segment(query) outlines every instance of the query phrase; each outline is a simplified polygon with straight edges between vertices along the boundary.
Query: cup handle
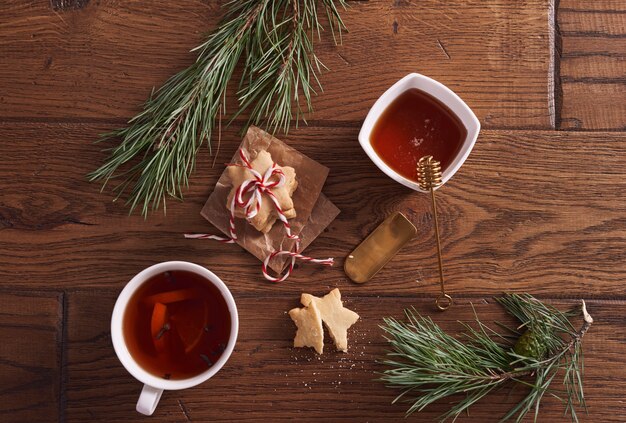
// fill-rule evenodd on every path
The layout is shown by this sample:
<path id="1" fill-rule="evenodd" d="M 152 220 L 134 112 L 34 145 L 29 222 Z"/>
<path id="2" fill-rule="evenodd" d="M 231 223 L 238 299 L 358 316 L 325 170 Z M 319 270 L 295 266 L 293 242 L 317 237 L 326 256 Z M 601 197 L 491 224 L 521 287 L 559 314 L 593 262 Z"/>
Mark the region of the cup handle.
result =
<path id="1" fill-rule="evenodd" d="M 163 390 L 148 385 L 144 385 L 137 403 L 136 407 L 136 411 L 142 414 L 149 416 L 153 414 L 160 399 L 163 392 Z"/>

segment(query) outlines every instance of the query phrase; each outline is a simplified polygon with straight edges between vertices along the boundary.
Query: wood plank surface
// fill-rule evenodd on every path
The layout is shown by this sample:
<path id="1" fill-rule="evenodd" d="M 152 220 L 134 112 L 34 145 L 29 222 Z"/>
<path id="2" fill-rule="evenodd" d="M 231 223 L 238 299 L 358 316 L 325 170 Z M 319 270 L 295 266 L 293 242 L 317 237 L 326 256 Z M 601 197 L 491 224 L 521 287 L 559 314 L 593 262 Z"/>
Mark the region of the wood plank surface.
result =
<path id="1" fill-rule="evenodd" d="M 383 358 L 387 346 L 379 326 L 384 316 L 402 317 L 402 309 L 413 306 L 420 312 L 429 314 L 448 331 L 461 332 L 457 320 L 470 321 L 473 317 L 469 299 L 462 299 L 447 313 L 436 313 L 430 299 L 361 296 L 362 286 L 338 282 L 347 306 L 361 314 L 361 320 L 349 331 L 349 353 L 336 353 L 328 342 L 325 354 L 320 357 L 310 350 L 291 348 L 295 327 L 285 312 L 298 304 L 299 292 L 292 295 L 235 295 L 240 315 L 240 334 L 235 351 L 226 366 L 211 380 L 194 389 L 165 392 L 154 418 L 160 421 L 299 421 L 340 420 L 377 422 L 402 420 L 406 405 L 390 403 L 398 392 L 387 388 L 376 379 L 384 367 L 377 360 Z M 70 421 L 136 421 L 134 406 L 141 387 L 125 370 L 114 355 L 110 340 L 108 316 L 113 306 L 118 289 L 69 293 L 68 364 L 71 369 L 67 394 L 67 416 Z M 581 412 L 582 422 L 619 422 L 623 416 L 623 387 L 626 383 L 624 350 L 626 337 L 626 302 L 591 301 L 587 306 L 595 321 L 584 341 L 585 363 L 585 387 L 589 410 L 588 417 Z M 505 389 L 471 410 L 470 417 L 462 416 L 459 421 L 492 422 L 511 407 L 524 391 L 509 391 Z M 483 322 L 506 321 L 500 308 L 490 298 L 472 300 Z M 553 398 L 545 398 L 540 421 L 563 422 L 561 403 Z M 414 416 L 411 421 L 433 421 L 447 408 L 443 401 Z M 574 302 L 556 302 L 559 307 L 571 307 Z M 320 295 L 327 291 L 318 287 L 312 293 Z"/>
<path id="2" fill-rule="evenodd" d="M 188 260 L 208 267 L 225 281 L 233 293 L 240 313 L 240 336 L 232 359 L 216 377 L 194 389 L 166 392 L 152 420 L 160 422 L 218 421 L 349 421 L 390 422 L 403 420 L 406 404 L 390 404 L 397 393 L 376 380 L 384 367 L 380 362 L 387 348 L 379 323 L 384 316 L 400 317 L 404 308 L 414 306 L 454 333 L 462 328 L 456 320 L 473 320 L 472 302 L 483 321 L 508 320 L 491 297 L 505 291 L 528 292 L 564 308 L 585 298 L 595 321 L 585 340 L 585 390 L 590 414 L 579 413 L 582 422 L 625 422 L 626 343 L 626 2 L 622 0 L 387 0 L 353 1 L 342 15 L 350 31 L 336 47 L 327 33 L 315 46 L 320 59 L 331 69 L 320 76 L 325 91 L 315 98 L 311 124 L 290 132 L 283 140 L 331 169 L 324 192 L 343 212 L 306 252 L 312 256 L 337 258 L 333 269 L 300 264 L 289 281 L 273 285 L 262 279 L 259 261 L 236 246 L 182 239 L 183 232 L 215 232 L 198 213 L 241 139 L 239 122 L 224 130 L 215 167 L 208 151 L 202 153 L 184 202 L 169 202 L 167 217 L 158 212 L 145 219 L 113 200 L 111 189 L 87 181 L 85 175 L 102 163 L 106 155 L 93 142 L 99 134 L 118 127 L 135 114 L 152 89 L 195 60 L 190 52 L 219 21 L 225 0 L 92 0 L 0 1 L 0 408 L 0 422 L 109 422 L 141 420 L 134 409 L 141 387 L 120 364 L 110 342 L 110 317 L 116 297 L 126 282 L 140 270 L 162 260 Z M 362 151 L 357 140 L 360 124 L 378 95 L 409 72 L 420 72 L 447 84 L 469 104 L 485 128 L 465 165 L 437 194 L 447 288 L 457 301 L 449 312 L 438 313 L 432 304 L 438 288 L 437 260 L 429 198 L 398 185 L 377 169 Z M 286 312 L 297 305 L 300 293 L 323 294 L 339 286 L 347 305 L 362 317 L 349 333 L 350 352 L 336 353 L 328 341 L 325 355 L 291 347 L 295 329 Z M 344 257 L 391 212 L 402 211 L 416 226 L 419 234 L 371 281 L 363 285 L 350 283 L 343 272 Z M 496 422 L 525 392 L 503 390 L 479 404 L 458 421 Z M 539 421 L 568 422 L 557 399 L 545 398 Z M 443 401 L 408 420 L 432 422 L 449 406 Z"/>
<path id="3" fill-rule="evenodd" d="M 315 112 L 310 118 L 316 120 L 362 120 L 377 97 L 389 86 L 409 72 L 421 72 L 445 83 L 467 101 L 486 127 L 515 127 L 550 128 L 554 125 L 553 80 L 550 49 L 549 0 L 474 0 L 398 2 L 378 1 L 353 2 L 342 14 L 350 31 L 341 47 L 334 47 L 329 33 L 318 45 L 318 55 L 331 70 L 321 77 L 325 92 L 314 100 Z M 0 6 L 0 87 L 0 116 L 5 118 L 116 119 L 121 122 L 135 114 L 154 86 L 159 86 L 170 76 L 191 63 L 195 56 L 187 52 L 199 43 L 203 33 L 214 27 L 221 13 L 218 1 L 185 0 L 174 5 L 166 0 L 130 2 L 103 0 L 67 2 L 3 2 Z"/>
<path id="4" fill-rule="evenodd" d="M 145 267 L 161 260 L 182 259 L 204 264 L 226 280 L 241 280 L 237 287 L 238 292 L 293 291 L 294 287 L 325 286 L 345 278 L 342 259 L 392 211 L 403 211 L 418 227 L 418 236 L 373 280 L 362 288 L 369 293 L 429 293 L 437 290 L 436 252 L 428 197 L 408 190 L 383 175 L 363 153 L 357 141 L 358 127 L 311 127 L 292 132 L 285 140 L 331 169 L 324 191 L 343 212 L 307 252 L 314 256 L 335 256 L 338 264 L 333 269 L 303 264 L 288 282 L 271 286 L 260 277 L 260 262 L 238 248 L 207 241 L 182 239 L 184 232 L 210 232 L 215 230 L 198 215 L 220 173 L 240 142 L 236 130 L 225 133 L 217 166 L 211 170 L 211 156 L 203 154 L 184 203 L 170 202 L 166 218 L 159 212 L 145 220 L 136 214 L 128 218 L 125 206 L 111 202 L 113 195 L 108 190 L 101 194 L 99 184 L 89 184 L 83 176 L 104 158 L 88 140 L 106 127 L 76 124 L 7 124 L 0 126 L 0 138 L 11 140 L 12 146 L 0 163 L 0 226 L 0 278 L 21 274 L 15 285 L 46 289 L 53 280 L 55 288 L 119 286 Z M 544 296 L 588 295 L 599 298 L 626 294 L 626 233 L 624 222 L 626 207 L 626 135 L 611 133 L 586 134 L 554 132 L 483 131 L 470 157 L 458 174 L 437 193 L 447 279 L 451 292 L 482 295 L 508 289 L 529 290 Z"/>
<path id="5" fill-rule="evenodd" d="M 614 0 L 589 1 L 579 0 L 561 0 L 558 15 L 558 21 L 562 36 L 561 77 L 563 96 L 561 129 L 594 130 L 626 130 L 626 7 L 624 1 Z"/>
<path id="6" fill-rule="evenodd" d="M 56 422 L 61 418 L 64 408 L 59 400 L 61 384 L 63 297 L 55 293 L 18 292 L 6 292 L 10 279 L 3 278 L 0 295 L 0 373 L 0 422 Z"/>

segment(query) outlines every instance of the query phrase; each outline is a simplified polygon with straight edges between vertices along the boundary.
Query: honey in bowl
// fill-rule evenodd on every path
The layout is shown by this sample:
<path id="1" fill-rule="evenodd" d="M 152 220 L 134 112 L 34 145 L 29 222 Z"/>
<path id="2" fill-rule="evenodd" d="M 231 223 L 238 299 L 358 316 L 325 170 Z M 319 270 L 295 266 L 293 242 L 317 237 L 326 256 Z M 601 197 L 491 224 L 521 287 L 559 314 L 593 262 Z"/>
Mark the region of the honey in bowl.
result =
<path id="1" fill-rule="evenodd" d="M 391 168 L 404 177 L 417 183 L 417 163 L 422 156 L 431 155 L 440 162 L 444 172 L 456 157 L 467 135 L 467 129 L 454 113 L 438 100 L 423 91 L 413 88 L 400 94 L 384 111 L 374 125 L 370 138 L 372 147 L 379 157 Z"/>
<path id="2" fill-rule="evenodd" d="M 190 378 L 204 372 L 218 360 L 224 351 L 230 337 L 231 319 L 227 303 L 219 289 L 203 277 L 195 273 L 186 271 L 169 271 L 154 276 L 141 285 L 129 300 L 123 319 L 123 333 L 128 350 L 136 362 L 145 370 L 155 376 L 173 380 Z"/>

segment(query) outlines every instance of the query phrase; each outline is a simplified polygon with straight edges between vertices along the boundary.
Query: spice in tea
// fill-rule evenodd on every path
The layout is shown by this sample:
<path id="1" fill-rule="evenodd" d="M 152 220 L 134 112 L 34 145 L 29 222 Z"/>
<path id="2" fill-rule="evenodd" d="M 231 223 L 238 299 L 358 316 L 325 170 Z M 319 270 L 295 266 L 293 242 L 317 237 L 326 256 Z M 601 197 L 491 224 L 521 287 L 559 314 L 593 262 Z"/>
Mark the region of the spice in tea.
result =
<path id="1" fill-rule="evenodd" d="M 156 376 L 168 379 L 183 379 L 195 376 L 205 371 L 217 361 L 224 351 L 230 337 L 231 321 L 227 303 L 218 288 L 201 276 L 188 271 L 170 271 L 154 276 L 138 288 L 129 301 L 123 320 L 123 329 L 125 341 L 131 355 L 143 369 Z"/>
<path id="2" fill-rule="evenodd" d="M 458 153 L 467 135 L 467 129 L 454 113 L 438 100 L 423 91 L 414 88 L 406 91 L 398 96 L 385 110 L 375 124 L 371 136 L 371 145 L 380 158 L 389 166 L 404 177 L 413 181 L 417 182 L 417 163 L 420 158 L 427 155 L 431 155 L 437 160 L 441 162 L 442 170 L 446 170 Z"/>

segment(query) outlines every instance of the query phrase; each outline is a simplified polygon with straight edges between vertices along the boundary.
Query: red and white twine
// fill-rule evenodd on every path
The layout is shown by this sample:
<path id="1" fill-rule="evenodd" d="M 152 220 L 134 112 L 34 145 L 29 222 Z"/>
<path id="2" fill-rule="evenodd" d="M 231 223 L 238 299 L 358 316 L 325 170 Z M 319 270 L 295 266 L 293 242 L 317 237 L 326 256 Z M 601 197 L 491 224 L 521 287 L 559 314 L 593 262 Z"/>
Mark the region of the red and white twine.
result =
<path id="1" fill-rule="evenodd" d="M 334 262 L 333 258 L 323 259 L 317 259 L 300 254 L 300 237 L 291 233 L 291 227 L 272 189 L 283 186 L 286 182 L 284 172 L 274 162 L 263 175 L 253 168 L 244 151 L 240 149 L 239 154 L 243 164 L 230 164 L 246 168 L 252 173 L 253 177 L 244 181 L 237 189 L 230 205 L 229 229 L 230 237 L 225 237 L 208 234 L 184 234 L 185 238 L 194 239 L 210 239 L 225 243 L 235 243 L 237 239 L 235 224 L 235 207 L 243 208 L 246 219 L 250 219 L 258 214 L 262 203 L 263 195 L 267 195 L 271 200 L 277 212 L 279 220 L 283 223 L 287 238 L 294 240 L 293 251 L 281 250 L 272 252 L 265 259 L 262 265 L 262 273 L 268 281 L 279 282 L 286 280 L 293 270 L 297 259 L 332 267 Z M 268 272 L 268 264 L 273 258 L 282 255 L 287 255 L 291 257 L 291 261 L 287 270 L 283 275 L 271 276 Z"/>

